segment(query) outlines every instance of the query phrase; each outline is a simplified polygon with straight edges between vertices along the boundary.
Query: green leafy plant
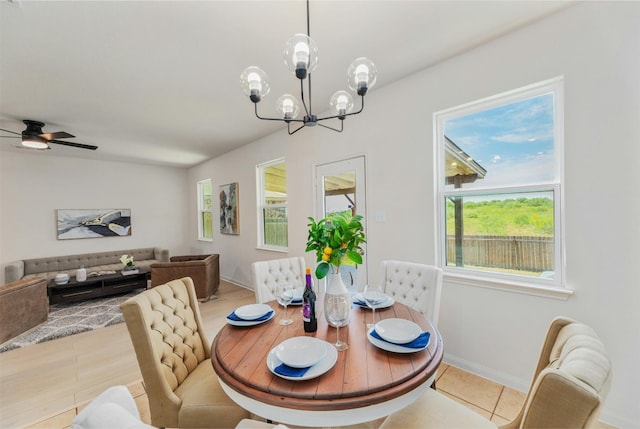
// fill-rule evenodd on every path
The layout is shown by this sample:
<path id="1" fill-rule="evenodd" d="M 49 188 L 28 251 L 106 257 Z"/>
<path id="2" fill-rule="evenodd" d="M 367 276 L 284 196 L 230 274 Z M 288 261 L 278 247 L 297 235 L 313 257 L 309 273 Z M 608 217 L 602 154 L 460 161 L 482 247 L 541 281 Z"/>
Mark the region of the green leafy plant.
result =
<path id="1" fill-rule="evenodd" d="M 345 257 L 357 264 L 361 264 L 363 249 L 359 246 L 366 241 L 361 220 L 364 218 L 360 215 L 353 216 L 348 211 L 341 213 L 334 213 L 318 221 L 309 216 L 309 225 L 308 240 L 306 244 L 306 252 L 315 251 L 318 263 L 315 274 L 318 279 L 324 278 L 333 266 L 339 268 Z"/>

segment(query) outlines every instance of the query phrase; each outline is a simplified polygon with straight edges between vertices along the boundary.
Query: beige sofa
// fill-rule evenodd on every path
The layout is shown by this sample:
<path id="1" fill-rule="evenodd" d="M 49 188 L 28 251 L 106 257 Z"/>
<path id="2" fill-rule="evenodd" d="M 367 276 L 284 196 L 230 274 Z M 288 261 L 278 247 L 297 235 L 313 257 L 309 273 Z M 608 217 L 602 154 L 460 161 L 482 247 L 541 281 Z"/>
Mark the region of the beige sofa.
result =
<path id="1" fill-rule="evenodd" d="M 152 263 L 169 262 L 169 250 L 151 247 L 94 253 L 87 253 L 83 254 L 20 260 L 5 265 L 5 283 L 9 283 L 23 278 L 27 279 L 35 277 L 45 277 L 48 283 L 59 273 L 65 273 L 75 277 L 76 270 L 83 264 L 88 274 L 100 271 L 121 270 L 123 266 L 120 259 L 123 254 L 133 255 L 136 267 L 149 272 Z"/>

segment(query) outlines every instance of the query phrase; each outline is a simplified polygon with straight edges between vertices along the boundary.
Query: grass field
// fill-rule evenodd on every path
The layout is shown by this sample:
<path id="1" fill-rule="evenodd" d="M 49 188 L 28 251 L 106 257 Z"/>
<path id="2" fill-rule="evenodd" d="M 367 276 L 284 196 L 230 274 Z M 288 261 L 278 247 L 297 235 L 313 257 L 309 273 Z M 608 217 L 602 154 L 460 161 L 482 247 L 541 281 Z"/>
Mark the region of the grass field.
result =
<path id="1" fill-rule="evenodd" d="M 548 198 L 519 198 L 512 199 L 485 201 L 465 201 L 463 205 L 464 235 L 471 235 L 534 236 L 548 237 L 553 236 L 554 220 L 554 214 L 553 201 Z M 454 230 L 454 205 L 453 201 L 447 201 L 446 211 L 447 221 L 447 233 L 452 234 Z"/>

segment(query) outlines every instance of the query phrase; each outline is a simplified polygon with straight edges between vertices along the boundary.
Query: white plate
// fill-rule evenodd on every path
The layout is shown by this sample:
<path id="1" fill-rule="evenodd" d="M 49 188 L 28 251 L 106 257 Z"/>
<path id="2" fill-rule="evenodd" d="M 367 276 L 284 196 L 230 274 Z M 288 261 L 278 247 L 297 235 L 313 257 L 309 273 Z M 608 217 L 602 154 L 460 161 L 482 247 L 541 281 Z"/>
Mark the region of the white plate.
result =
<path id="1" fill-rule="evenodd" d="M 385 319 L 375 324 L 375 330 L 381 338 L 387 341 L 398 344 L 403 344 L 408 343 L 416 339 L 422 332 L 420 327 L 412 321 L 396 318 L 392 318 L 388 319 Z"/>
<path id="2" fill-rule="evenodd" d="M 258 325 L 262 323 L 264 323 L 270 320 L 274 317 L 275 313 L 275 311 L 273 311 L 267 319 L 258 321 L 253 320 L 241 321 L 232 320 L 228 318 L 226 318 L 227 323 L 234 326 L 244 327 L 245 326 L 253 326 Z"/>
<path id="3" fill-rule="evenodd" d="M 412 348 L 394 344 L 374 338 L 371 334 L 373 330 L 372 328 L 367 335 L 368 340 L 375 346 L 386 351 L 398 353 L 412 353 L 424 350 L 428 346 L 428 342 L 423 348 Z"/>
<path id="4" fill-rule="evenodd" d="M 263 304 L 250 304 L 239 307 L 235 310 L 235 314 L 240 318 L 246 320 L 252 320 L 257 319 L 265 315 L 273 309 L 269 305 Z"/>
<path id="5" fill-rule="evenodd" d="M 358 293 L 354 296 L 353 301 L 354 303 L 359 306 L 366 309 L 369 308 L 365 302 L 364 297 L 362 293 Z M 375 307 L 376 309 L 387 308 L 391 306 L 395 303 L 395 301 L 392 297 L 388 296 L 387 295 L 387 300 L 384 301 L 376 306 Z"/>
<path id="6" fill-rule="evenodd" d="M 301 377 L 291 377 L 279 374 L 275 372 L 275 368 L 282 364 L 282 361 L 277 357 L 276 352 L 277 347 L 271 350 L 267 358 L 267 366 L 272 373 L 282 378 L 295 381 L 300 380 L 300 381 L 315 378 L 329 371 L 336 363 L 338 356 L 338 352 L 331 344 L 327 343 L 327 352 L 325 356 L 322 360 L 312 367 Z"/>
<path id="7" fill-rule="evenodd" d="M 327 353 L 328 344 L 324 341 L 313 337 L 301 336 L 287 339 L 276 347 L 276 357 L 288 366 L 294 368 L 305 368 L 313 366 L 321 360 Z"/>
<path id="8" fill-rule="evenodd" d="M 287 305 L 290 306 L 299 306 L 303 305 L 303 299 L 302 297 L 304 290 L 303 288 L 298 288 L 293 290 L 293 298 L 292 302 Z"/>
<path id="9" fill-rule="evenodd" d="M 297 306 L 302 305 L 303 303 L 303 299 L 302 297 L 304 290 L 303 288 L 298 288 L 293 290 L 293 299 L 291 303 L 288 305 Z"/>

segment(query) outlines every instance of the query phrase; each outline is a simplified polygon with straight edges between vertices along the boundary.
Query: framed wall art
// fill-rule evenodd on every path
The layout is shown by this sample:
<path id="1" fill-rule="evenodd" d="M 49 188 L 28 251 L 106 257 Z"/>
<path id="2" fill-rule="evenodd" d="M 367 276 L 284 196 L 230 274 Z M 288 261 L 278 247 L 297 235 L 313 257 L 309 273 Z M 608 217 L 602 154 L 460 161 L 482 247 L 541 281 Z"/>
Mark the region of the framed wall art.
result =
<path id="1" fill-rule="evenodd" d="M 239 193 L 238 182 L 228 184 L 219 186 L 220 218 L 220 232 L 223 234 L 239 235 Z"/>
<path id="2" fill-rule="evenodd" d="M 118 236 L 131 236 L 131 209 L 60 209 L 55 212 L 57 212 L 57 236 L 58 240 L 71 239 L 96 238 Z"/>

